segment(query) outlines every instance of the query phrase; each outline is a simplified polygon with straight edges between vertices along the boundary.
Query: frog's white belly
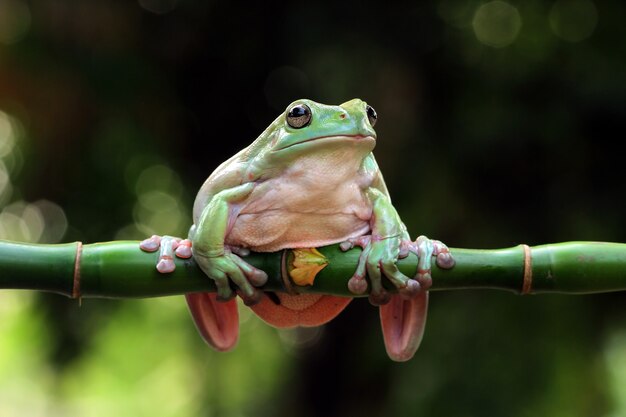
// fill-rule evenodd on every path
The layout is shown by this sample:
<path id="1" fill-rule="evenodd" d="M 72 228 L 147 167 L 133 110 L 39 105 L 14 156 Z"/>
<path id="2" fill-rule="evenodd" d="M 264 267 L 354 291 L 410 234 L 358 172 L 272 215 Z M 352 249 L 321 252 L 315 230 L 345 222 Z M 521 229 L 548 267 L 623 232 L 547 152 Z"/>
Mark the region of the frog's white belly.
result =
<path id="1" fill-rule="evenodd" d="M 247 247 L 255 251 L 266 252 L 276 251 L 285 248 L 308 247 L 317 247 L 339 242 L 366 234 L 370 229 L 370 220 L 372 216 L 371 204 L 363 191 L 369 186 L 367 178 L 359 173 L 360 161 L 352 155 L 338 155 L 332 154 L 321 160 L 317 157 L 299 159 L 279 177 L 259 183 L 247 199 L 238 206 L 233 206 L 233 214 L 238 213 L 226 237 L 226 244 Z"/>

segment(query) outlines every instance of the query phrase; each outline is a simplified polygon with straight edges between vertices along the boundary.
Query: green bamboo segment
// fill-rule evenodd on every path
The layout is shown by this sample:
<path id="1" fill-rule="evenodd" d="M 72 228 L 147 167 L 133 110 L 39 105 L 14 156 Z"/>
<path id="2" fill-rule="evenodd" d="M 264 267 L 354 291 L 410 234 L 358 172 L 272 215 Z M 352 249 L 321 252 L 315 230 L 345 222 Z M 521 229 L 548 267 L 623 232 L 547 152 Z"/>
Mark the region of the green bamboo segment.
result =
<path id="1" fill-rule="evenodd" d="M 537 246 L 532 249 L 533 261 L 533 292 L 538 293 L 552 292 L 573 293 L 585 293 L 606 292 L 626 290 L 626 244 L 595 242 L 570 242 L 558 244 Z"/>
<path id="2" fill-rule="evenodd" d="M 158 254 L 142 252 L 137 241 L 119 241 L 81 245 L 77 243 L 53 245 L 42 245 L 0 241 L 0 289 L 22 289 L 54 292 L 68 296 L 126 298 L 163 296 L 202 291 L 216 291 L 213 281 L 205 276 L 192 260 L 176 259 L 176 272 L 169 274 L 159 274 L 155 268 Z M 525 275 L 531 293 L 547 293 L 552 292 L 578 294 L 626 290 L 626 244 L 593 242 L 570 242 L 538 246 L 525 250 L 524 244 L 512 248 L 491 250 L 451 249 L 457 265 L 449 271 L 433 267 L 433 290 L 476 289 L 495 289 L 522 292 Z M 347 282 L 354 272 L 361 250 L 357 248 L 343 253 L 336 244 L 318 249 L 326 260 L 320 272 L 319 258 L 313 285 L 298 286 L 289 279 L 289 260 L 295 258 L 290 251 L 264 254 L 254 253 L 245 258 L 249 263 L 267 272 L 270 279 L 263 289 L 267 291 L 284 291 L 302 293 L 320 293 L 351 296 L 347 288 Z M 415 274 L 417 258 L 412 254 L 398 262 L 401 271 L 410 277 Z"/>
<path id="3" fill-rule="evenodd" d="M 77 243 L 50 245 L 27 244 L 12 242 L 0 241 L 0 289 L 25 289 L 55 292 L 70 296 L 72 292 L 76 250 Z"/>

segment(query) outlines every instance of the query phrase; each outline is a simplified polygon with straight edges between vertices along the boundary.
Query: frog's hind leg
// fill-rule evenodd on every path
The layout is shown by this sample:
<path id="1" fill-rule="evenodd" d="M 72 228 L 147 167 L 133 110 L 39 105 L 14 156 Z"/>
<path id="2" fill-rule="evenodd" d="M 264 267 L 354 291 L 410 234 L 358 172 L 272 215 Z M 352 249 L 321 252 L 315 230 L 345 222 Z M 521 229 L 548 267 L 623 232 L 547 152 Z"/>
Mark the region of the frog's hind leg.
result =
<path id="1" fill-rule="evenodd" d="M 239 324 L 238 309 L 236 299 L 232 299 L 228 301 L 217 301 L 217 293 L 190 293 L 185 295 L 191 314 L 198 330 L 201 335 L 208 344 L 219 351 L 227 351 L 232 349 L 237 343 L 239 331 Z"/>
<path id="2" fill-rule="evenodd" d="M 308 327 L 319 326 L 328 322 L 338 315 L 350 302 L 352 298 L 315 294 L 292 295 L 284 293 L 263 293 L 263 296 L 258 304 L 250 307 L 259 317 L 272 326 L 279 328 L 287 328 L 299 326 L 304 326 Z"/>
<path id="3" fill-rule="evenodd" d="M 390 358 L 395 361 L 402 362 L 411 359 L 419 346 L 423 335 L 426 322 L 428 299 L 428 292 L 422 291 L 415 296 L 407 299 L 398 294 L 392 295 L 389 303 L 380 306 L 380 318 L 386 350 Z"/>

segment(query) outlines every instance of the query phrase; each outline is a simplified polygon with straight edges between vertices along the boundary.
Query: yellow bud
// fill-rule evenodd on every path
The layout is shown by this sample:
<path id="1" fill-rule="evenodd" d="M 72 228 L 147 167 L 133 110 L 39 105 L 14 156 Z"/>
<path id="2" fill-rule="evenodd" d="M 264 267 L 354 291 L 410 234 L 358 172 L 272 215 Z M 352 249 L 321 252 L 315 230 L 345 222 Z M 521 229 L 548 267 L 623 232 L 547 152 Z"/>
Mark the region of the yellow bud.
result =
<path id="1" fill-rule="evenodd" d="M 304 248 L 302 249 L 295 249 L 292 251 L 293 257 L 288 269 L 289 274 L 293 282 L 298 286 L 312 285 L 316 276 L 329 262 L 321 253 L 314 248 Z"/>

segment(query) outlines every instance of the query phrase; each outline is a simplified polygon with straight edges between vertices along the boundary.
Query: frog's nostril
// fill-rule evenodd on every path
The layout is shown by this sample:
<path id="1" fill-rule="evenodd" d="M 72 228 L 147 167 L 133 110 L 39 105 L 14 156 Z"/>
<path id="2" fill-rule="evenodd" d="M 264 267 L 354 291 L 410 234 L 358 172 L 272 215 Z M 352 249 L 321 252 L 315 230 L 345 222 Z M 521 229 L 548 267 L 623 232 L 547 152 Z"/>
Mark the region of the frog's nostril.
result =
<path id="1" fill-rule="evenodd" d="M 342 119 L 345 119 L 346 118 L 346 114 L 344 113 L 342 113 L 338 116 Z"/>

